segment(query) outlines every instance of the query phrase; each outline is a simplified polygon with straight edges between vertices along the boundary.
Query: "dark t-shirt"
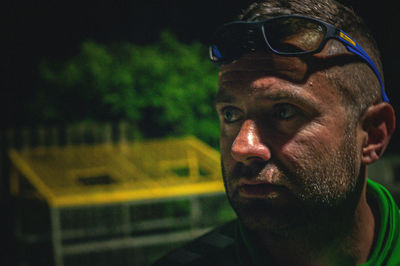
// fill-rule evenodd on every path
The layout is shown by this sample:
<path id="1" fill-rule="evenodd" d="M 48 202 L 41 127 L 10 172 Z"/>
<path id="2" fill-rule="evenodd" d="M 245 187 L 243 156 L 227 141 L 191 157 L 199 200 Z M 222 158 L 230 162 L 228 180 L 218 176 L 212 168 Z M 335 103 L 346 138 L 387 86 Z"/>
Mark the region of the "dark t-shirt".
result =
<path id="1" fill-rule="evenodd" d="M 259 254 L 248 239 L 246 232 L 237 219 L 221 226 L 202 236 L 186 244 L 182 247 L 170 253 L 159 260 L 154 264 L 155 266 L 168 265 L 188 265 L 195 266 L 200 265 L 210 266 L 214 265 L 223 266 L 227 265 L 231 266 L 274 265 L 267 253 Z M 396 266 L 400 265 L 400 248 L 399 229 L 400 216 L 398 208 L 389 192 L 381 185 L 370 180 L 367 180 L 367 197 L 369 202 L 373 202 L 377 209 L 379 218 L 378 224 L 379 228 L 378 235 L 372 252 L 367 262 L 361 265 L 370 266 L 381 265 Z"/>

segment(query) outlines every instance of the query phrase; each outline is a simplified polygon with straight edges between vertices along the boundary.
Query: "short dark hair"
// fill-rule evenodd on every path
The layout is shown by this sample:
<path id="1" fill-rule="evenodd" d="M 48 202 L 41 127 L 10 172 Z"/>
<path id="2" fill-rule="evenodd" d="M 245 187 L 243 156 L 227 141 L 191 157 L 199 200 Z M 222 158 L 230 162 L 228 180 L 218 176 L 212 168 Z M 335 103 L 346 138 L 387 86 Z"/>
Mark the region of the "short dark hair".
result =
<path id="1" fill-rule="evenodd" d="M 347 33 L 359 43 L 372 59 L 377 67 L 383 80 L 383 69 L 379 50 L 372 34 L 369 30 L 361 17 L 356 14 L 353 10 L 334 0 L 265 0 L 253 3 L 239 15 L 239 19 L 245 21 L 257 21 L 280 15 L 297 14 L 317 18 L 327 22 L 333 25 Z M 328 70 L 331 82 L 337 87 L 342 97 L 349 115 L 352 120 L 357 120 L 368 107 L 382 100 L 379 82 L 368 65 L 360 62 L 333 67 Z"/>

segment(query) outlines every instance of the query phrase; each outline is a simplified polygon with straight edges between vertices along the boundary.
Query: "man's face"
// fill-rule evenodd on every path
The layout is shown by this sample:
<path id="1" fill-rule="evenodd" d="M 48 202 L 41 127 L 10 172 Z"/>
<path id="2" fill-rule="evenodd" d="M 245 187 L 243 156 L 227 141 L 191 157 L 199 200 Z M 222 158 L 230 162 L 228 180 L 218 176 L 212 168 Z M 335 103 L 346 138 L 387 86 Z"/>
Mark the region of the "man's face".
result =
<path id="1" fill-rule="evenodd" d="M 339 96 L 323 72 L 309 73 L 309 66 L 298 58 L 283 57 L 264 53 L 256 55 L 247 55 L 235 62 L 221 67 L 217 100 L 217 110 L 219 115 L 221 136 L 220 144 L 224 181 L 229 200 L 241 220 L 248 228 L 278 231 L 292 228 L 310 222 L 320 212 L 334 209 L 342 205 L 358 189 L 359 154 L 354 125 L 350 126 L 343 106 Z"/>

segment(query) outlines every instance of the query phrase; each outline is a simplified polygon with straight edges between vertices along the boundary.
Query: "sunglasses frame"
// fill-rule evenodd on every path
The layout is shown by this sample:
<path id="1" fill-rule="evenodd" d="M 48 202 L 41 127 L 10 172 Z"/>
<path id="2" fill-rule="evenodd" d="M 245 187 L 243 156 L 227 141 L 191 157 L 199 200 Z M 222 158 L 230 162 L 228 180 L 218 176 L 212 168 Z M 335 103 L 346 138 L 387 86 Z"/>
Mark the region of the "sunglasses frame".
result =
<path id="1" fill-rule="evenodd" d="M 264 20 L 252 22 L 244 21 L 238 21 L 230 22 L 225 24 L 217 30 L 215 36 L 226 27 L 234 25 L 248 25 L 250 27 L 261 30 L 264 41 L 272 52 L 281 56 L 299 56 L 313 54 L 320 52 L 324 47 L 329 39 L 336 39 L 345 45 L 346 49 L 364 60 L 374 72 L 378 79 L 381 88 L 382 98 L 384 102 L 390 102 L 385 92 L 382 79 L 376 66 L 372 60 L 359 44 L 343 31 L 332 25 L 324 21 L 314 18 L 298 15 L 285 15 L 283 16 L 279 16 Z M 316 22 L 326 28 L 325 34 L 319 46 L 315 49 L 310 51 L 290 52 L 281 52 L 271 47 L 265 32 L 265 24 L 274 20 L 284 19 L 282 18 L 298 18 Z M 219 64 L 227 64 L 237 59 L 238 58 L 231 58 L 223 59 L 223 57 L 214 43 L 209 48 L 210 58 L 212 62 Z M 238 55 L 239 58 L 242 55 Z M 215 60 L 216 57 L 219 60 Z"/>

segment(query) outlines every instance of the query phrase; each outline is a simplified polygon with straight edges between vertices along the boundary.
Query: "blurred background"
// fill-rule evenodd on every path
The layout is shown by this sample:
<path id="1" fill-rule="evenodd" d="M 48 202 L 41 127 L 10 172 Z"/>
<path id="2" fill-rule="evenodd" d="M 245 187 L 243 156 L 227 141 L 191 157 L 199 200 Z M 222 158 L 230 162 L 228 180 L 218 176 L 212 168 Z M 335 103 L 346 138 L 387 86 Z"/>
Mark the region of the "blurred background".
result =
<path id="1" fill-rule="evenodd" d="M 3 19 L 0 94 L 0 168 L 1 234 L 6 246 L 2 255 L 3 265 L 146 265 L 172 248 L 234 217 L 224 195 L 220 179 L 218 155 L 218 124 L 214 106 L 218 69 L 209 62 L 207 45 L 216 27 L 233 19 L 251 1 L 150 1 L 133 1 L 118 1 L 75 2 L 67 1 L 2 1 L 0 10 Z M 400 60 L 396 40 L 399 23 L 395 18 L 395 9 L 387 2 L 342 0 L 363 17 L 375 35 L 383 57 L 386 90 L 393 105 L 399 115 L 398 69 Z M 371 169 L 370 178 L 376 178 L 397 195 L 400 182 L 400 139 L 397 130 L 384 158 Z"/>

